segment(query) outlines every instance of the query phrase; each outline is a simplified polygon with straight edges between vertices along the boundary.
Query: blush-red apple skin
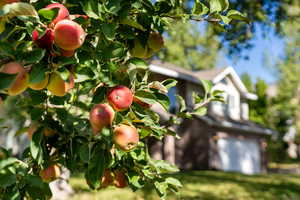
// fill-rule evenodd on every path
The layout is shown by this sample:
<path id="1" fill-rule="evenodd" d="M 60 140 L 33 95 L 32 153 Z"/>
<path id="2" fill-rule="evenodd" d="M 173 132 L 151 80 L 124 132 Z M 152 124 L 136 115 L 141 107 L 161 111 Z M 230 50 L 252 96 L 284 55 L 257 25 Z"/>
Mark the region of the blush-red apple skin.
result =
<path id="1" fill-rule="evenodd" d="M 54 30 L 54 43 L 63 50 L 72 51 L 80 47 L 81 47 L 84 42 L 86 34 L 82 27 L 77 23 L 73 21 L 64 19 L 60 21 L 55 25 Z"/>
<path id="2" fill-rule="evenodd" d="M 123 188 L 127 186 L 128 185 L 127 182 L 126 177 L 124 172 L 120 170 L 116 170 L 115 172 L 114 170 L 114 183 L 115 187 L 119 188 Z"/>
<path id="3" fill-rule="evenodd" d="M 116 146 L 120 149 L 124 151 L 129 151 L 135 148 L 137 145 L 139 141 L 139 135 L 137 130 L 135 127 L 123 124 L 119 125 L 114 129 L 114 131 L 113 140 Z"/>
<path id="4" fill-rule="evenodd" d="M 121 85 L 120 85 L 113 88 L 108 92 L 107 97 L 108 101 L 113 108 L 118 111 L 122 111 L 128 109 L 131 105 L 133 101 L 133 96 L 134 96 L 132 92 L 128 87 Z"/>
<path id="5" fill-rule="evenodd" d="M 111 126 L 112 123 L 114 119 L 115 113 L 115 112 L 111 106 L 107 104 L 98 104 L 94 106 L 90 112 L 90 114 L 89 118 L 93 131 L 95 134 L 101 131 L 102 129 L 102 128 Z"/>

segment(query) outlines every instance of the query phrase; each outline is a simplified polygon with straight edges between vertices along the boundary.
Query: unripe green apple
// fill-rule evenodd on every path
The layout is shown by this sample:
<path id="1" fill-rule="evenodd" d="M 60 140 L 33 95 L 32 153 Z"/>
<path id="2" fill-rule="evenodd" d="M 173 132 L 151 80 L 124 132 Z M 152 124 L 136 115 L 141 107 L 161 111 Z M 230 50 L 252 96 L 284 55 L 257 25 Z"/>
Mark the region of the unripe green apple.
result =
<path id="1" fill-rule="evenodd" d="M 134 41 L 134 45 L 132 49 L 130 49 L 130 53 L 132 57 L 143 58 L 145 58 L 147 54 L 147 49 L 146 45 L 145 48 L 138 39 L 135 39 Z"/>
<path id="2" fill-rule="evenodd" d="M 147 43 L 150 49 L 151 49 L 155 52 L 158 52 L 162 47 L 163 49 L 164 43 L 164 41 L 162 36 L 157 32 L 151 32 L 148 39 Z"/>

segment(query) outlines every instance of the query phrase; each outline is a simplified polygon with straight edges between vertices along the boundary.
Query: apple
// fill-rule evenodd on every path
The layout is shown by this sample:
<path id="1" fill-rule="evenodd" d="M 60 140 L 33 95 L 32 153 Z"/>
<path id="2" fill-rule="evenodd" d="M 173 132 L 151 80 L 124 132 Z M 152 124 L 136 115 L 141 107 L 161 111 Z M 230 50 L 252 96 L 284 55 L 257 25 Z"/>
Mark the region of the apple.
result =
<path id="1" fill-rule="evenodd" d="M 102 128 L 106 127 L 111 126 L 112 123 L 114 119 L 115 113 L 113 109 L 110 105 L 106 104 L 98 104 L 94 106 L 90 112 L 89 118 L 93 131 L 95 134 L 102 130 Z"/>
<path id="2" fill-rule="evenodd" d="M 5 64 L 1 67 L 0 72 L 10 74 L 17 74 L 16 78 L 13 82 L 8 89 L 8 94 L 12 96 L 20 94 L 26 90 L 28 86 L 29 80 L 29 75 L 22 65 L 16 62 L 10 62 L 6 64 Z"/>
<path id="3" fill-rule="evenodd" d="M 37 83 L 29 83 L 29 85 L 28 85 L 31 89 L 36 90 L 41 90 L 45 88 L 46 88 L 47 84 L 48 86 L 49 78 L 49 74 L 45 74 L 45 78 L 41 81 Z"/>
<path id="4" fill-rule="evenodd" d="M 132 57 L 143 58 L 145 58 L 146 57 L 148 52 L 147 50 L 147 46 L 144 47 L 138 39 L 135 39 L 134 41 L 134 45 L 132 49 L 129 50 L 131 51 L 129 51 Z"/>
<path id="5" fill-rule="evenodd" d="M 84 42 L 86 34 L 82 27 L 77 23 L 73 21 L 64 19 L 60 21 L 55 25 L 54 30 L 54 41 L 57 46 L 64 50 L 71 51 L 72 51 L 80 47 L 81 47 Z"/>
<path id="6" fill-rule="evenodd" d="M 58 13 L 55 19 L 51 22 L 51 26 L 55 26 L 58 22 L 62 20 L 70 18 L 69 17 L 69 12 L 67 8 L 63 5 L 58 3 L 52 3 L 45 7 L 45 9 L 47 9 L 52 10 L 50 9 L 59 8 Z"/>
<path id="7" fill-rule="evenodd" d="M 124 172 L 120 170 L 116 170 L 115 172 L 114 170 L 114 185 L 118 188 L 123 188 L 127 186 L 128 185 L 127 182 L 126 177 Z"/>
<path id="8" fill-rule="evenodd" d="M 147 45 L 148 43 L 149 48 L 153 50 L 154 52 L 158 52 L 164 45 L 164 41 L 162 36 L 157 32 L 151 32 L 148 38 Z"/>
<path id="9" fill-rule="evenodd" d="M 122 111 L 128 109 L 131 105 L 133 101 L 133 94 L 131 90 L 128 87 L 121 85 L 114 87 L 108 92 L 107 97 L 108 101 L 113 108 L 118 111 Z"/>
<path id="10" fill-rule="evenodd" d="M 56 134 L 57 132 L 54 130 L 49 128 L 45 128 L 43 131 L 44 136 L 49 137 L 50 137 Z"/>
<path id="11" fill-rule="evenodd" d="M 58 165 L 56 164 L 52 164 L 54 165 L 51 165 L 45 169 L 40 171 L 39 176 L 40 174 L 40 176 L 44 182 L 50 182 L 56 179 L 60 176 L 61 172 L 60 174 L 60 169 Z"/>
<path id="12" fill-rule="evenodd" d="M 58 96 L 64 96 L 66 93 L 65 82 L 62 78 L 58 72 L 55 72 L 50 75 L 50 77 L 49 82 L 47 88 L 53 95 Z"/>
<path id="13" fill-rule="evenodd" d="M 61 52 L 61 56 L 67 57 L 71 57 L 74 56 L 75 52 L 75 50 L 66 50 L 62 49 Z"/>
<path id="14" fill-rule="evenodd" d="M 101 180 L 101 187 L 103 188 L 107 187 L 113 183 L 113 178 L 110 170 L 106 169 L 104 172 L 104 173 Z"/>
<path id="15" fill-rule="evenodd" d="M 120 149 L 124 151 L 129 151 L 135 148 L 137 145 L 139 141 L 139 135 L 136 128 L 135 127 L 123 124 L 119 125 L 114 129 L 114 131 L 113 140 L 116 146 Z"/>
<path id="16" fill-rule="evenodd" d="M 32 33 L 32 40 L 36 43 L 38 47 L 45 49 L 52 49 L 52 46 L 54 42 L 54 34 L 53 30 L 49 29 L 46 29 L 46 30 L 43 36 L 39 38 L 39 34 L 37 30 L 34 30 Z"/>

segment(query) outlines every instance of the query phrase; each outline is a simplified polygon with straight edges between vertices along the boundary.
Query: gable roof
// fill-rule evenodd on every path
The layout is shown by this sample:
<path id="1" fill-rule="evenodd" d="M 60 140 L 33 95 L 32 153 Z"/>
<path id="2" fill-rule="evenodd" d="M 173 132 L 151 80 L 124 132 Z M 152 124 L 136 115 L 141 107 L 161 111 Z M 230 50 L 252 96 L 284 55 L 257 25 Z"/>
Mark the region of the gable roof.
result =
<path id="1" fill-rule="evenodd" d="M 249 99 L 254 100 L 258 99 L 256 95 L 252 93 L 249 93 L 245 86 L 233 68 L 231 67 L 218 68 L 209 70 L 205 70 L 193 71 L 182 68 L 170 63 L 165 62 L 158 60 L 152 60 L 149 64 L 150 71 L 157 73 L 174 78 L 176 78 L 188 81 L 197 84 L 201 84 L 201 81 L 199 79 L 209 80 L 210 81 L 214 84 L 218 83 L 226 77 L 230 77 L 232 81 L 240 92 L 243 97 Z"/>

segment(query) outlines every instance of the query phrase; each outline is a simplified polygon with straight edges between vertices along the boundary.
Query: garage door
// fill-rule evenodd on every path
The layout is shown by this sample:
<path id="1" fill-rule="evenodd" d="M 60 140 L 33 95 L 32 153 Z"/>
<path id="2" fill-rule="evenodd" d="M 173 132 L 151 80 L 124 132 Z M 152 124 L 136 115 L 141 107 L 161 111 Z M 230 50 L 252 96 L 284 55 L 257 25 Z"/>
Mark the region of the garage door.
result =
<path id="1" fill-rule="evenodd" d="M 259 145 L 256 141 L 247 139 L 242 140 L 233 138 L 222 138 L 218 140 L 219 155 L 221 162 L 221 169 L 225 171 L 235 171 L 247 174 L 252 174 L 261 172 L 260 163 L 260 152 Z"/>

